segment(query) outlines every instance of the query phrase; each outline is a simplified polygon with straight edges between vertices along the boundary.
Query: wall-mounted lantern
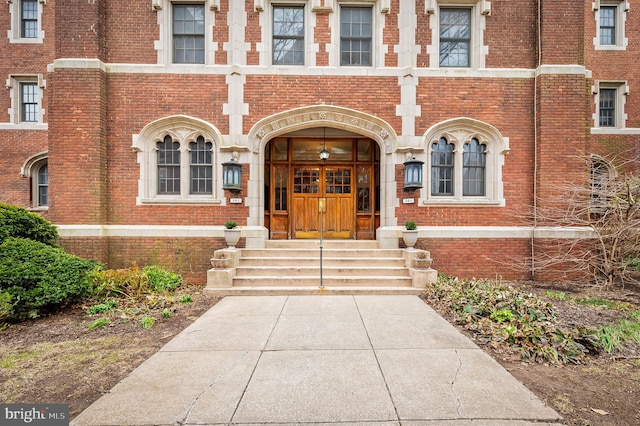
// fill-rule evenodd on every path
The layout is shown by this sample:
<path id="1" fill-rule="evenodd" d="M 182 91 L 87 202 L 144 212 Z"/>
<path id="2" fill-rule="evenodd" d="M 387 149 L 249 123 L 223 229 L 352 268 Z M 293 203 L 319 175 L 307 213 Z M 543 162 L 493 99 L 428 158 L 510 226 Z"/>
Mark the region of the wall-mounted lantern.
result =
<path id="1" fill-rule="evenodd" d="M 223 189 L 231 191 L 238 194 L 242 189 L 242 166 L 239 162 L 239 154 L 236 152 L 232 152 L 232 157 L 228 162 L 222 163 L 223 169 Z"/>
<path id="2" fill-rule="evenodd" d="M 423 181 L 422 183 L 423 173 L 423 167 L 424 162 L 413 158 L 411 153 L 407 153 L 406 160 L 404 163 L 404 190 L 411 191 L 423 187 Z"/>

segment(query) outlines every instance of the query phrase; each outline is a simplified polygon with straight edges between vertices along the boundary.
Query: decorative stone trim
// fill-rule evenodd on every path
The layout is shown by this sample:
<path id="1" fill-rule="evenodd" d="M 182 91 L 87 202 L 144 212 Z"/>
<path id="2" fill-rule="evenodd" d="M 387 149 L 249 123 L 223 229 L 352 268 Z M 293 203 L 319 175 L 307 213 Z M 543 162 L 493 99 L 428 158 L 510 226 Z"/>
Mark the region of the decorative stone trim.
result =
<path id="1" fill-rule="evenodd" d="M 307 128 L 318 127 L 328 127 L 342 129 L 367 136 L 379 142 L 385 153 L 389 154 L 395 152 L 397 135 L 391 126 L 384 121 L 371 115 L 345 108 L 326 105 L 319 105 L 315 106 L 299 108 L 269 116 L 256 123 L 249 133 L 249 143 L 253 145 L 253 149 L 256 154 L 260 151 L 262 141 L 267 141 L 279 135 Z"/>

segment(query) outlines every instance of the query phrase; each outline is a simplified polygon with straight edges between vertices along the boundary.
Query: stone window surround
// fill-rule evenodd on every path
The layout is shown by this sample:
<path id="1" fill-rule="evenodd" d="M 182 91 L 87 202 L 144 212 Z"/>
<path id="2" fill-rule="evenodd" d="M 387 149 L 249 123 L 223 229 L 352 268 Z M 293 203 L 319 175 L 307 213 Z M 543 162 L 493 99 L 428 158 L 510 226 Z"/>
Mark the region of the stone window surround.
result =
<path id="1" fill-rule="evenodd" d="M 6 87 L 9 91 L 11 100 L 11 106 L 8 110 L 9 118 L 9 122 L 22 129 L 31 129 L 38 130 L 42 128 L 45 111 L 43 107 L 43 93 L 46 86 L 46 80 L 44 80 L 42 74 L 33 75 L 29 74 L 20 75 L 18 74 L 9 75 L 6 83 Z M 21 122 L 20 83 L 37 83 L 39 89 L 38 118 L 37 122 Z"/>
<path id="2" fill-rule="evenodd" d="M 40 206 L 38 203 L 38 194 L 39 190 L 38 185 L 38 172 L 40 168 L 48 163 L 48 151 L 43 151 L 29 158 L 22 166 L 20 174 L 22 178 L 31 178 L 31 197 L 29 210 L 34 211 L 47 211 L 49 206 Z"/>
<path id="3" fill-rule="evenodd" d="M 137 205 L 172 204 L 170 205 L 191 204 L 207 205 L 214 204 L 223 204 L 218 194 L 222 194 L 222 168 L 220 159 L 216 153 L 222 144 L 222 136 L 216 128 L 203 120 L 183 115 L 162 118 L 146 125 L 139 134 L 133 134 L 132 150 L 137 153 L 137 161 L 140 166 L 140 177 L 138 183 L 138 196 L 136 200 Z M 181 189 L 180 194 L 158 194 L 157 148 L 156 143 L 162 141 L 167 134 L 176 142 L 180 143 L 180 181 Z M 195 142 L 198 136 L 203 136 L 206 142 L 212 143 L 213 163 L 213 194 L 190 194 L 190 155 L 189 142 Z"/>
<path id="4" fill-rule="evenodd" d="M 626 81 L 596 81 L 592 89 L 592 93 L 594 94 L 595 112 L 592 117 L 593 119 L 593 129 L 598 129 L 602 132 L 609 133 L 614 133 L 618 130 L 626 128 L 627 115 L 624 109 L 626 102 L 626 97 L 631 92 Z M 600 88 L 605 88 L 616 89 L 616 94 L 615 127 L 600 127 L 599 122 L 599 96 Z"/>
<path id="5" fill-rule="evenodd" d="M 509 138 L 503 137 L 496 128 L 486 123 L 465 117 L 450 119 L 434 125 L 424 134 L 423 141 L 426 147 L 424 179 L 425 183 L 421 193 L 421 205 L 476 205 L 505 206 L 503 193 L 502 169 L 505 159 L 505 155 L 510 151 L 509 144 Z M 454 196 L 431 196 L 431 162 L 432 144 L 438 142 L 441 137 L 445 137 L 448 143 L 454 144 Z M 485 186 L 485 196 L 463 196 L 463 145 L 469 142 L 475 137 L 480 143 L 486 146 Z"/>
<path id="6" fill-rule="evenodd" d="M 6 32 L 10 43 L 23 43 L 40 44 L 44 42 L 45 34 L 42 28 L 42 15 L 44 7 L 46 4 L 46 0 L 38 0 L 38 36 L 35 38 L 21 38 L 21 0 L 6 0 L 9 7 L 9 12 L 11 19 L 11 28 Z"/>
<path id="7" fill-rule="evenodd" d="M 159 30 L 160 40 L 155 40 L 154 47 L 157 52 L 157 64 L 166 66 L 170 65 L 180 67 L 201 67 L 215 64 L 215 53 L 218 48 L 218 43 L 213 41 L 213 29 L 215 22 L 215 12 L 219 11 L 220 5 L 220 0 L 152 0 L 152 8 L 156 11 Z M 204 64 L 178 63 L 173 63 L 172 32 L 172 4 L 203 4 L 205 8 L 205 59 Z"/>
<path id="8" fill-rule="evenodd" d="M 630 10 L 630 2 L 627 0 L 597 0 L 592 3 L 592 7 L 596 23 L 596 36 L 592 39 L 596 50 L 626 50 L 628 43 L 628 38 L 624 35 L 626 35 L 625 25 L 628 11 Z M 616 6 L 616 45 L 600 45 L 600 8 L 604 6 Z"/>
<path id="9" fill-rule="evenodd" d="M 439 63 L 440 37 L 440 21 L 439 8 L 462 7 L 471 8 L 471 29 L 470 66 L 467 68 L 476 69 L 485 68 L 486 58 L 488 51 L 488 46 L 484 44 L 484 39 L 485 23 L 486 17 L 491 15 L 491 2 L 484 0 L 425 0 L 425 11 L 429 16 L 429 26 L 432 32 L 432 44 L 426 46 L 426 52 L 429 56 L 429 68 L 450 68 L 448 67 L 441 67 Z"/>
<path id="10" fill-rule="evenodd" d="M 329 55 L 329 67 L 353 68 L 353 66 L 340 66 L 340 6 L 370 6 L 373 10 L 372 47 L 372 65 L 361 68 L 384 67 L 384 58 L 389 47 L 383 44 L 382 36 L 384 23 L 384 19 L 379 19 L 378 15 L 388 13 L 390 9 L 390 0 L 325 0 L 322 6 L 320 0 L 255 0 L 254 5 L 256 11 L 261 12 L 260 22 L 262 29 L 262 43 L 258 43 L 257 48 L 260 53 L 260 63 L 264 65 L 279 67 L 279 65 L 272 65 L 272 5 L 294 5 L 305 6 L 305 67 L 316 67 L 316 54 L 320 51 L 319 44 L 314 42 L 314 35 L 316 23 L 315 13 L 329 14 L 329 26 L 331 30 L 331 42 L 324 47 Z"/>

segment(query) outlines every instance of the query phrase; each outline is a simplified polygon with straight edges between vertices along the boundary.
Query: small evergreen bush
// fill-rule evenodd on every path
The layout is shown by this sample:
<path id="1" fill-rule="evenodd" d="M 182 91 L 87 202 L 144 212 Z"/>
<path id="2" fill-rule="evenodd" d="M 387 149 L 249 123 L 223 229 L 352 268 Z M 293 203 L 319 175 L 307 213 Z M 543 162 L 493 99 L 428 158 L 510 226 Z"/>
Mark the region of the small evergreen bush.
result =
<path id="1" fill-rule="evenodd" d="M 0 203 L 0 243 L 12 237 L 29 239 L 37 241 L 51 246 L 55 246 L 55 242 L 58 237 L 57 229 L 49 222 L 40 216 L 25 209 L 16 206 Z"/>
<path id="2" fill-rule="evenodd" d="M 175 290 L 182 284 L 182 279 L 179 274 L 166 270 L 154 265 L 150 265 L 143 268 L 143 273 L 146 274 L 149 280 L 149 287 L 152 291 L 159 292 L 168 291 L 170 292 Z"/>
<path id="3" fill-rule="evenodd" d="M 5 314 L 8 321 L 17 321 L 36 316 L 43 310 L 48 310 L 64 303 L 76 301 L 89 294 L 92 289 L 88 278 L 89 273 L 100 266 L 98 262 L 83 259 L 65 252 L 59 248 L 52 247 L 40 242 L 22 238 L 9 238 L 0 245 L 0 312 L 4 312 L 7 308 L 6 293 L 11 297 L 9 301 L 10 307 L 9 312 Z"/>

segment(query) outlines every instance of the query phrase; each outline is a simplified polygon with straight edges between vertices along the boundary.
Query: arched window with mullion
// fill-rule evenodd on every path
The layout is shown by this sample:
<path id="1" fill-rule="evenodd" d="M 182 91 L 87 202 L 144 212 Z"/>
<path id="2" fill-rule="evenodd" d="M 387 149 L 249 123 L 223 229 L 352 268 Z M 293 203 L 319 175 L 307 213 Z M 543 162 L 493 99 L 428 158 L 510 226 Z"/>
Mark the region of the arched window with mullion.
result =
<path id="1" fill-rule="evenodd" d="M 157 147 L 158 187 L 158 194 L 180 194 L 180 144 L 172 140 L 171 136 L 166 135 L 162 142 L 157 142 Z"/>
<path id="2" fill-rule="evenodd" d="M 204 136 L 198 136 L 196 141 L 189 144 L 190 150 L 190 194 L 213 194 L 213 173 L 212 146 L 212 142 L 205 142 Z"/>
<path id="3" fill-rule="evenodd" d="M 479 142 L 477 138 L 472 138 L 470 142 L 464 145 L 463 160 L 463 196 L 485 196 L 485 181 L 486 159 L 486 147 Z"/>
<path id="4" fill-rule="evenodd" d="M 454 145 L 448 142 L 445 137 L 441 137 L 438 142 L 432 144 L 431 165 L 431 195 L 436 196 L 452 196 L 454 193 Z"/>

